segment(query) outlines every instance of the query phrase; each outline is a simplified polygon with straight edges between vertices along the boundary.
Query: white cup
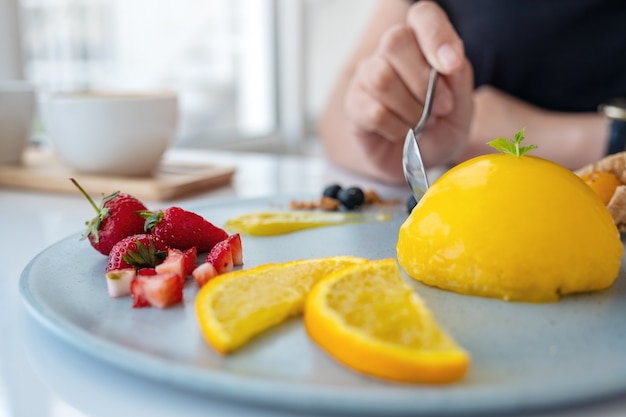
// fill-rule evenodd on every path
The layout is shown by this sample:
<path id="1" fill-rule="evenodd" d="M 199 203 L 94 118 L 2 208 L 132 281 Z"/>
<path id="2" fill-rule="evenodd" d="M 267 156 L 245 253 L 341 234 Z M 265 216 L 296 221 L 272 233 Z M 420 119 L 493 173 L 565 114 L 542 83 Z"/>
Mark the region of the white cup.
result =
<path id="1" fill-rule="evenodd" d="M 25 150 L 29 143 L 31 135 L 36 106 L 36 99 L 35 90 L 32 84 L 24 81 L 0 81 L 0 164 L 20 164 Z"/>
<path id="2" fill-rule="evenodd" d="M 39 111 L 43 126 L 57 155 L 64 163 L 77 172 L 123 176 L 139 176 L 152 174 L 158 167 L 164 153 L 171 143 L 175 134 L 178 120 L 178 101 L 175 93 L 158 92 L 152 93 L 86 92 L 84 93 L 55 93 L 42 95 L 39 100 Z"/>

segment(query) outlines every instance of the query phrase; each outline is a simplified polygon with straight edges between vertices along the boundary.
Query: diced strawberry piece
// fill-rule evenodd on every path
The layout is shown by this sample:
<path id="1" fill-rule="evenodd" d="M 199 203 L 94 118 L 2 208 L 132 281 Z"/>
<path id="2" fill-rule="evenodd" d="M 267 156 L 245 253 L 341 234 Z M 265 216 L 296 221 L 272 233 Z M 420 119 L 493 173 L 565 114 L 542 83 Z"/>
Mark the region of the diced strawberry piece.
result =
<path id="1" fill-rule="evenodd" d="M 220 274 L 232 271 L 234 268 L 233 258 L 230 244 L 225 239 L 215 245 L 208 254 L 206 258 L 206 262 L 211 263 L 215 268 L 219 275 Z"/>
<path id="2" fill-rule="evenodd" d="M 158 274 L 155 268 L 142 268 L 137 271 L 138 276 L 139 275 L 150 276 Z"/>
<path id="3" fill-rule="evenodd" d="M 208 262 L 204 262 L 193 270 L 192 274 L 197 284 L 200 288 L 209 281 L 217 276 L 218 272 L 212 264 Z"/>
<path id="4" fill-rule="evenodd" d="M 229 236 L 226 240 L 230 246 L 233 260 L 233 264 L 236 266 L 243 265 L 243 254 L 241 238 L 239 234 L 236 233 Z"/>
<path id="5" fill-rule="evenodd" d="M 186 267 L 184 256 L 182 251 L 177 249 L 168 248 L 166 257 L 163 262 L 155 267 L 157 274 L 172 273 L 177 274 L 183 281 L 187 278 Z"/>
<path id="6" fill-rule="evenodd" d="M 150 304 L 159 308 L 165 308 L 183 301 L 183 280 L 176 274 L 158 274 L 145 280 L 144 285 L 144 292 L 146 298 Z"/>
<path id="7" fill-rule="evenodd" d="M 110 297 L 121 297 L 131 295 L 131 282 L 136 277 L 136 273 L 134 268 L 125 268 L 125 269 L 110 271 L 105 273 L 108 293 Z"/>
<path id="8" fill-rule="evenodd" d="M 144 288 L 142 282 L 143 278 L 151 276 L 137 275 L 132 281 L 130 286 L 131 294 L 133 301 L 132 307 L 135 308 L 145 307 L 149 307 L 150 304 L 145 297 L 145 293 Z"/>
<path id="9" fill-rule="evenodd" d="M 197 249 L 195 246 L 183 251 L 183 256 L 185 268 L 186 276 L 191 275 L 196 266 L 197 258 Z"/>
<path id="10" fill-rule="evenodd" d="M 139 307 L 154 306 L 162 309 L 181 302 L 183 298 L 183 281 L 176 273 L 164 273 L 151 276 L 144 276 L 138 275 L 131 284 L 131 291 L 133 298 L 133 307 Z"/>
<path id="11" fill-rule="evenodd" d="M 231 271 L 237 266 L 243 264 L 243 258 L 242 245 L 240 235 L 236 233 L 217 243 L 210 251 L 206 258 L 206 262 L 211 263 L 215 268 L 219 274 Z"/>

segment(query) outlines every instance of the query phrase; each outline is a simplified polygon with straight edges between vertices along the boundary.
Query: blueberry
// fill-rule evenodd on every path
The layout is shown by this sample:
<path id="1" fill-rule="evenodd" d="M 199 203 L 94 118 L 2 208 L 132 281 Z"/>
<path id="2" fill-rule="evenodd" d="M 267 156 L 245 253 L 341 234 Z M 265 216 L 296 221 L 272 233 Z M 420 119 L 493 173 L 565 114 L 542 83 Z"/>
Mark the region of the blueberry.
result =
<path id="1" fill-rule="evenodd" d="M 416 206 L 417 202 L 414 196 L 411 195 L 407 200 L 406 204 L 407 212 L 407 213 L 411 213 L 414 207 Z"/>
<path id="2" fill-rule="evenodd" d="M 360 188 L 356 187 L 350 187 L 352 188 L 344 189 L 340 190 L 337 195 L 337 198 L 340 202 L 346 209 L 351 210 L 364 204 L 365 198 L 364 192 Z"/>
<path id="3" fill-rule="evenodd" d="M 338 194 L 342 189 L 342 187 L 338 184 L 333 184 L 326 187 L 323 192 L 323 196 L 326 197 L 337 199 Z"/>

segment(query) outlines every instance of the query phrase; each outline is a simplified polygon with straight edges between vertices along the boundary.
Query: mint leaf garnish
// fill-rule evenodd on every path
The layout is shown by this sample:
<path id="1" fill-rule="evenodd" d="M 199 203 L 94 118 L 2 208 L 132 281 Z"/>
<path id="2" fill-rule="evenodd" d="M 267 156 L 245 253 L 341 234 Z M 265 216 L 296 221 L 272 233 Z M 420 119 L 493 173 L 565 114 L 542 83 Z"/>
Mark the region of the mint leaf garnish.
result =
<path id="1" fill-rule="evenodd" d="M 495 149 L 500 151 L 506 154 L 514 155 L 519 157 L 524 155 L 528 152 L 538 147 L 536 145 L 520 146 L 521 143 L 524 139 L 524 128 L 515 134 L 515 138 L 511 140 L 504 138 L 497 138 L 487 143 L 489 145 Z"/>

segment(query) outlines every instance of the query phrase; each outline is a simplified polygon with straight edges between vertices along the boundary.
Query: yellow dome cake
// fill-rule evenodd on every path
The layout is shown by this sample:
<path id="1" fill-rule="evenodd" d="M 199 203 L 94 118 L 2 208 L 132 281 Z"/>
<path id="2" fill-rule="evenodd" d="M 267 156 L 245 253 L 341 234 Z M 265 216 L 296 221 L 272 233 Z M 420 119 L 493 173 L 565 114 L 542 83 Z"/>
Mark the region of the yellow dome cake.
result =
<path id="1" fill-rule="evenodd" d="M 489 143 L 505 153 L 480 156 L 459 165 L 447 172 L 435 182 L 419 202 L 400 229 L 397 247 L 398 260 L 403 269 L 413 278 L 426 284 L 459 293 L 517 301 L 555 301 L 565 294 L 598 290 L 609 287 L 618 276 L 622 257 L 622 244 L 619 233 L 609 212 L 598 196 L 574 173 L 559 165 L 541 158 L 524 155 L 535 146 L 520 147 L 524 135 L 521 130 L 513 141 L 498 139 Z"/>

